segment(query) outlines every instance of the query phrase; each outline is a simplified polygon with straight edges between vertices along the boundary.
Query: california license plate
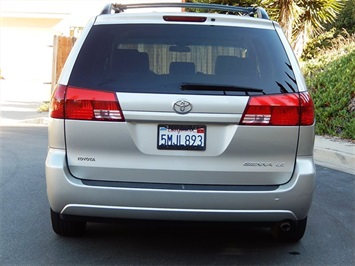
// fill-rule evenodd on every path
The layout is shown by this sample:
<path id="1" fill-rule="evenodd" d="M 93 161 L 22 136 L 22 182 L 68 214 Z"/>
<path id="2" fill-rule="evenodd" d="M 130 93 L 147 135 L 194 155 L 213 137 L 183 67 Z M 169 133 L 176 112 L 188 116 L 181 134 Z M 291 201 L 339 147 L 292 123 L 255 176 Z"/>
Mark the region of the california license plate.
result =
<path id="1" fill-rule="evenodd" d="M 202 151 L 206 150 L 206 126 L 202 125 L 158 125 L 158 135 L 157 148 L 164 150 L 164 149 L 171 150 L 197 150 Z"/>

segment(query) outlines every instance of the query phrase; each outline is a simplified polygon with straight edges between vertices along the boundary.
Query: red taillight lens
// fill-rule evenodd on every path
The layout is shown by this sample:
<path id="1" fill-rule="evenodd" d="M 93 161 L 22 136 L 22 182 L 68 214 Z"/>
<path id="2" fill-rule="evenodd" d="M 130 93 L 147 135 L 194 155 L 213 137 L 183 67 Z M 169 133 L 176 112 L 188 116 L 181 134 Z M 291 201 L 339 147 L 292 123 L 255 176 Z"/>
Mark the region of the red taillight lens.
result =
<path id="1" fill-rule="evenodd" d="M 51 104 L 51 111 L 50 116 L 54 118 L 81 120 L 115 121 L 124 121 L 124 117 L 118 101 L 115 92 L 99 91 L 79 88 L 69 87 L 62 85 L 58 85 L 52 97 Z"/>
<path id="2" fill-rule="evenodd" d="M 205 22 L 207 19 L 207 17 L 193 16 L 163 16 L 163 18 L 165 21 L 172 22 Z"/>
<path id="3" fill-rule="evenodd" d="M 54 118 L 63 119 L 64 117 L 64 100 L 65 98 L 66 86 L 62 85 L 58 84 L 60 85 L 57 85 L 52 95 L 50 105 L 50 117 Z"/>
<path id="4" fill-rule="evenodd" d="M 288 94 L 264 96 L 259 96 L 251 97 L 241 119 L 240 124 L 245 125 L 291 126 L 306 125 L 312 125 L 314 120 L 314 116 L 313 103 L 308 93 L 296 93 L 294 94 Z"/>
<path id="5" fill-rule="evenodd" d="M 306 93 L 300 93 L 301 113 L 301 125 L 307 126 L 308 125 L 313 125 L 314 123 L 315 118 L 314 117 L 314 106 L 313 101 L 309 93 L 304 92 Z"/>
<path id="6" fill-rule="evenodd" d="M 124 121 L 124 117 L 118 101 L 115 92 L 100 91 L 78 88 L 68 87 L 66 95 L 65 104 L 65 119 L 84 120 L 90 120 L 113 121 Z"/>

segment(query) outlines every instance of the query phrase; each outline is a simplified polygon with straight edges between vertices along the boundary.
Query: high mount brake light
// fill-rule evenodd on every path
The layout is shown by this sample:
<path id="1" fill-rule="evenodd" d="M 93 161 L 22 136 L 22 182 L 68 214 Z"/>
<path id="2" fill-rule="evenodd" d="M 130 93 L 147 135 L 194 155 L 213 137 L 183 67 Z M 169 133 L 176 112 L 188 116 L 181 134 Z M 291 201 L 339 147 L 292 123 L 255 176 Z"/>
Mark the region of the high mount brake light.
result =
<path id="1" fill-rule="evenodd" d="M 255 96 L 250 98 L 247 106 L 242 116 L 240 124 L 243 125 L 276 126 L 308 126 L 314 124 L 314 111 L 312 99 L 306 91 L 301 93 L 264 96 Z"/>
<path id="2" fill-rule="evenodd" d="M 76 120 L 85 120 L 108 121 L 124 121 L 124 117 L 118 101 L 115 92 L 99 91 L 79 88 L 69 87 L 59 85 L 53 95 L 51 103 L 51 117 L 56 118 L 62 118 Z"/>
<path id="3" fill-rule="evenodd" d="M 208 19 L 206 17 L 194 16 L 163 16 L 163 18 L 165 21 L 174 22 L 204 22 Z"/>

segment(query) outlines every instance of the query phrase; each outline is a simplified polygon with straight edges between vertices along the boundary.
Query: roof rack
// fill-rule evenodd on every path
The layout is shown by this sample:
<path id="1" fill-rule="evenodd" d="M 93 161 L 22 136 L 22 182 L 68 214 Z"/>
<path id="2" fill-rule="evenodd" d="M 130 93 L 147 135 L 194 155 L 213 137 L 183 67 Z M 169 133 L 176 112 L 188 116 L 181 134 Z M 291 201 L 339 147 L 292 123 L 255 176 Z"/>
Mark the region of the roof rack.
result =
<path id="1" fill-rule="evenodd" d="M 248 7 L 232 6 L 215 4 L 193 3 L 187 2 L 189 3 L 156 3 L 126 4 L 122 4 L 114 3 L 106 5 L 104 9 L 102 10 L 101 14 L 106 14 L 121 13 L 128 9 L 147 8 L 159 8 L 168 7 L 187 8 L 200 9 L 224 11 L 239 15 L 255 17 L 265 19 L 270 19 L 267 13 L 264 8 L 258 7 Z"/>

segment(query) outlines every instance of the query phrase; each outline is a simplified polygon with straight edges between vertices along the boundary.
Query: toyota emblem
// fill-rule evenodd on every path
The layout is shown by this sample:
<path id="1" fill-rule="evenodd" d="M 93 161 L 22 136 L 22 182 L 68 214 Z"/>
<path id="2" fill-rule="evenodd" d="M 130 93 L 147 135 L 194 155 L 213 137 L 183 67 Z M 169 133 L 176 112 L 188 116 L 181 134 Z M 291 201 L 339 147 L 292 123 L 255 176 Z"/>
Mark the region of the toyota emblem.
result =
<path id="1" fill-rule="evenodd" d="M 179 100 L 173 104 L 173 108 L 176 113 L 181 114 L 185 114 L 189 113 L 192 109 L 192 104 L 189 102 L 185 100 Z"/>

